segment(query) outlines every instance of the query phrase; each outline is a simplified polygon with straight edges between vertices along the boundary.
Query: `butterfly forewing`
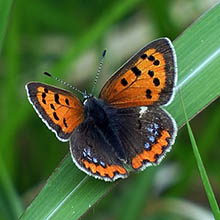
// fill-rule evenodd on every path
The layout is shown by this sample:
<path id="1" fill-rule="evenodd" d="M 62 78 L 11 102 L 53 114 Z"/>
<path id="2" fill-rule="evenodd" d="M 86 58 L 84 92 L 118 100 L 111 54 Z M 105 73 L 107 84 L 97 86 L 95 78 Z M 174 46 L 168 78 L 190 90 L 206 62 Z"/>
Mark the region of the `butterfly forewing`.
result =
<path id="1" fill-rule="evenodd" d="M 116 107 L 121 108 L 139 106 L 162 105 L 167 104 L 171 100 L 173 93 L 173 88 L 176 82 L 176 56 L 172 45 L 169 39 L 163 38 L 152 42 L 145 47 L 141 50 L 118 70 L 107 82 L 103 88 L 100 93 L 100 98 L 104 100 L 108 103 Z"/>
<path id="2" fill-rule="evenodd" d="M 83 121 L 83 106 L 80 100 L 73 94 L 67 91 L 51 86 L 41 83 L 35 82 L 31 82 L 26 85 L 28 96 L 30 101 L 33 105 L 36 111 L 45 123 L 50 129 L 55 132 L 57 137 L 62 141 L 67 141 L 75 128 Z"/>

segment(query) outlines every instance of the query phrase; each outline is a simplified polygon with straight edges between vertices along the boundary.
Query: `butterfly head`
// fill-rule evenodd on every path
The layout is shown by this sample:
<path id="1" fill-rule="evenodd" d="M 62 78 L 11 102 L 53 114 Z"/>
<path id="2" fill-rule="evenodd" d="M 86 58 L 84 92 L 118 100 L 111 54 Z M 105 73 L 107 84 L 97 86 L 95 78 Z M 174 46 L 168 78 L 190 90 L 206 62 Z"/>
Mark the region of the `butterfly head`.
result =
<path id="1" fill-rule="evenodd" d="M 86 89 L 83 94 L 83 104 L 86 105 L 87 101 L 92 98 L 94 97 L 91 93 L 90 95 Z"/>

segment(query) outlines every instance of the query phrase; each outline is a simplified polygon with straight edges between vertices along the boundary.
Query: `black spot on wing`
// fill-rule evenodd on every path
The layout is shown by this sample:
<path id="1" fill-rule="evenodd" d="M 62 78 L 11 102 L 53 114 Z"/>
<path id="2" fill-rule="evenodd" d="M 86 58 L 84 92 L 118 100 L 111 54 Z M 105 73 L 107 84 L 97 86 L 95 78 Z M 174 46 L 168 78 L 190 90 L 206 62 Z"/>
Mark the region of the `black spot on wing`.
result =
<path id="1" fill-rule="evenodd" d="M 68 126 L 66 122 L 66 120 L 67 119 L 63 118 L 63 122 L 65 127 L 67 128 Z"/>
<path id="2" fill-rule="evenodd" d="M 156 60 L 152 63 L 156 66 L 158 66 L 160 63 L 160 61 L 158 60 Z"/>
<path id="3" fill-rule="evenodd" d="M 65 100 L 65 102 L 69 107 L 69 101 L 67 97 Z"/>
<path id="4" fill-rule="evenodd" d="M 151 54 L 148 58 L 149 61 L 154 61 L 155 59 L 156 58 L 152 55 Z"/>
<path id="5" fill-rule="evenodd" d="M 154 71 L 150 70 L 149 69 L 148 74 L 151 78 L 152 77 L 154 76 Z"/>
<path id="6" fill-rule="evenodd" d="M 121 84 L 124 86 L 126 86 L 128 83 L 126 79 L 124 77 L 121 81 Z"/>
<path id="7" fill-rule="evenodd" d="M 51 109 L 55 110 L 55 108 L 53 104 L 50 104 Z"/>
<path id="8" fill-rule="evenodd" d="M 56 113 L 57 112 L 53 112 L 53 116 L 55 120 L 59 120 L 59 118 Z"/>
<path id="9" fill-rule="evenodd" d="M 153 92 L 149 89 L 147 89 L 146 92 L 146 97 L 149 99 L 153 98 L 152 97 L 151 93 Z"/>
<path id="10" fill-rule="evenodd" d="M 141 57 L 143 60 L 147 58 L 147 56 L 148 55 L 144 54 L 142 55 L 141 56 Z"/>
<path id="11" fill-rule="evenodd" d="M 43 100 L 46 96 L 46 93 L 43 92 L 42 95 Z"/>
<path id="12" fill-rule="evenodd" d="M 153 82 L 155 86 L 159 86 L 160 84 L 160 80 L 158 78 L 154 78 L 153 81 Z"/>
<path id="13" fill-rule="evenodd" d="M 135 75 L 137 77 L 141 75 L 141 72 L 136 66 L 131 68 L 132 71 Z"/>
<path id="14" fill-rule="evenodd" d="M 59 99 L 59 94 L 56 93 L 54 96 L 55 102 L 58 104 L 60 104 Z"/>

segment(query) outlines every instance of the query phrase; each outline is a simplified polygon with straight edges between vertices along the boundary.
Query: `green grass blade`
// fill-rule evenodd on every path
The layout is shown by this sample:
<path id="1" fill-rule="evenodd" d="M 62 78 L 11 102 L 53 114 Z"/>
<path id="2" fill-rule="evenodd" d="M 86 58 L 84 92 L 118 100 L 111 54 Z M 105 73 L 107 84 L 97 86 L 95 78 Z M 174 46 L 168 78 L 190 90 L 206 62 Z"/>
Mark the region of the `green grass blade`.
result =
<path id="1" fill-rule="evenodd" d="M 21 214 L 23 211 L 23 206 L 20 199 L 16 192 L 9 176 L 0 156 L 0 181 L 1 197 L 0 199 L 3 204 L 4 202 L 4 207 L 2 206 L 0 206 L 0 218 L 9 219 L 18 219 L 18 218 Z"/>
<path id="2" fill-rule="evenodd" d="M 0 53 L 3 45 L 3 42 L 6 32 L 9 19 L 9 16 L 11 8 L 13 1 L 14 0 L 4 0 L 0 1 Z"/>
<path id="3" fill-rule="evenodd" d="M 1 194 L 1 202 L 4 202 L 4 207 L 0 206 L 0 214 L 1 212 L 0 218 L 11 219 L 17 219 L 20 215 L 22 213 L 23 209 L 21 202 L 15 190 L 3 161 L 2 155 L 0 155 L 0 188 L 2 189 Z M 13 1 L 11 0 L 7 0 L 3 1 L 0 1 L 0 53 L 3 46 L 4 38 L 6 34 L 7 30 L 7 27 L 10 19 L 9 15 L 11 10 L 11 8 Z"/>
<path id="4" fill-rule="evenodd" d="M 207 175 L 204 165 L 199 152 L 194 136 L 188 120 L 187 114 L 185 110 L 184 103 L 181 94 L 181 90 L 179 91 L 182 103 L 183 109 L 184 114 L 188 131 L 194 154 L 201 177 L 209 202 L 210 206 L 213 212 L 213 214 L 216 220 L 220 220 L 220 213 L 218 205 L 213 191 Z"/>
<path id="5" fill-rule="evenodd" d="M 37 206 L 34 201 L 28 208 L 21 219 L 48 219 L 77 219 L 97 201 L 101 197 L 108 191 L 112 183 L 107 183 L 90 177 L 81 172 L 73 165 L 72 160 L 69 154 L 68 155 L 50 178 L 45 186 L 41 191 L 43 196 L 38 197 Z M 93 187 L 88 190 L 88 186 Z M 55 193 L 52 197 L 51 193 Z M 61 182 L 61 179 L 65 180 Z"/>
<path id="6" fill-rule="evenodd" d="M 124 197 L 126 197 L 120 200 L 120 206 L 118 210 L 117 217 L 116 219 L 121 220 L 126 220 L 141 219 L 141 215 L 142 213 L 143 207 L 147 205 L 148 201 L 151 197 L 147 197 L 148 193 L 149 195 L 153 184 L 155 175 L 157 171 L 156 167 L 151 167 L 146 171 L 148 172 L 142 172 L 139 174 L 135 176 L 135 180 L 132 181 L 132 185 L 130 185 L 129 190 L 130 188 L 129 193 L 126 193 Z"/>
<path id="7" fill-rule="evenodd" d="M 219 4 L 206 13 L 184 32 L 174 43 L 178 59 L 179 75 L 177 89 L 181 88 L 182 94 L 185 101 L 186 110 L 190 118 L 194 116 L 217 97 L 220 95 L 220 86 L 216 83 L 220 81 L 220 37 L 219 19 L 220 9 Z M 83 215 L 88 209 L 112 187 L 114 183 L 108 183 L 88 177 L 76 168 L 72 162 L 69 154 L 61 165 L 50 178 L 43 189 L 25 212 L 21 219 L 23 219 L 52 219 L 47 216 L 56 217 L 55 219 L 76 219 Z M 177 94 L 174 100 L 167 108 L 176 120 L 179 127 L 185 123 L 184 116 L 181 110 L 181 99 Z"/>

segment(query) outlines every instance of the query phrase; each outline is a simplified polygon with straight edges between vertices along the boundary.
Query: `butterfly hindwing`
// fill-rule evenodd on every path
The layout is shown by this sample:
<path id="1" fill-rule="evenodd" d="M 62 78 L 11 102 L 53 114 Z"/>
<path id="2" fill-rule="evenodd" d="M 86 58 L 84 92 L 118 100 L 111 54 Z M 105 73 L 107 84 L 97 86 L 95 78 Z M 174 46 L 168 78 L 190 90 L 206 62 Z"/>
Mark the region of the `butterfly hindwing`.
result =
<path id="1" fill-rule="evenodd" d="M 112 146 L 108 143 L 103 135 L 103 133 L 99 130 L 94 122 L 90 120 L 86 120 L 80 124 L 75 130 L 72 135 L 70 139 L 70 150 L 72 158 L 76 165 L 82 170 L 88 174 L 100 179 L 104 179 L 106 181 L 112 181 L 119 178 L 123 178 L 127 177 L 127 172 L 123 165 L 122 161 L 120 161 L 116 155 Z"/>
<path id="2" fill-rule="evenodd" d="M 73 131 L 83 120 L 83 107 L 81 101 L 73 94 L 67 91 L 51 86 L 41 83 L 35 82 L 31 82 L 26 85 L 29 100 L 34 107 L 36 111 L 45 123 L 56 135 L 59 140 L 64 141 L 68 141 Z"/>
<path id="3" fill-rule="evenodd" d="M 159 107 L 150 106 L 148 107 L 136 107 L 124 109 L 119 109 L 118 114 L 120 117 L 120 129 L 119 136 L 124 150 L 127 154 L 126 156 L 128 165 L 135 170 L 143 170 L 145 167 L 158 164 L 164 156 L 166 152 L 170 151 L 172 145 L 174 141 L 176 136 L 177 130 L 176 124 L 173 118 L 164 110 Z"/>
<path id="4" fill-rule="evenodd" d="M 165 38 L 161 38 L 152 42 L 143 48 L 126 63 L 107 81 L 105 85 L 102 89 L 100 93 L 100 98 L 104 100 L 108 103 L 116 107 L 120 108 L 124 108 L 138 106 L 163 105 L 168 103 L 173 97 L 173 89 L 175 85 L 177 76 L 176 69 L 176 56 L 172 44 L 169 39 Z"/>

